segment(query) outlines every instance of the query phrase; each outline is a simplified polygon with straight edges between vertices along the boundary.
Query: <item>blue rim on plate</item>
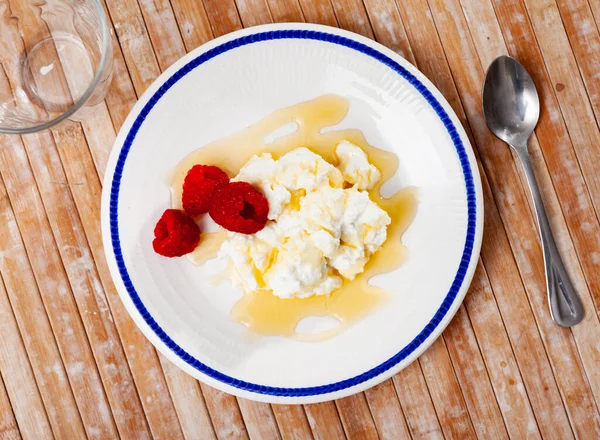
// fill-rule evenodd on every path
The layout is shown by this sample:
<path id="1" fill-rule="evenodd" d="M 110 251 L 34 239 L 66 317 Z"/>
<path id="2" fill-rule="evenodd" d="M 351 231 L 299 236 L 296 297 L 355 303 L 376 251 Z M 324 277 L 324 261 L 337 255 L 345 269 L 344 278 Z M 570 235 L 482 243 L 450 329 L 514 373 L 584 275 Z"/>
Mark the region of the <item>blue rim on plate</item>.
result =
<path id="1" fill-rule="evenodd" d="M 185 362 L 202 373 L 216 380 L 233 387 L 260 394 L 289 397 L 303 397 L 331 393 L 355 386 L 378 376 L 396 365 L 420 347 L 439 325 L 453 304 L 466 276 L 474 248 L 476 227 L 476 191 L 468 156 L 460 136 L 447 112 L 427 87 L 405 68 L 384 54 L 364 44 L 345 37 L 320 31 L 289 29 L 255 33 L 231 40 L 205 52 L 187 63 L 162 84 L 143 107 L 130 128 L 118 157 L 110 189 L 109 218 L 111 240 L 118 270 L 131 300 L 145 322 L 159 339 L 174 353 Z M 169 337 L 146 309 L 129 276 L 120 244 L 118 224 L 118 200 L 122 174 L 131 146 L 142 124 L 154 106 L 171 87 L 192 70 L 215 57 L 240 47 L 264 41 L 290 39 L 316 40 L 342 46 L 355 50 L 384 64 L 408 81 L 424 98 L 431 106 L 444 125 L 455 147 L 461 166 L 465 182 L 468 212 L 467 231 L 461 260 L 452 284 L 445 298 L 433 317 L 423 329 L 412 341 L 396 354 L 376 367 L 359 375 L 340 381 L 325 385 L 297 388 L 274 387 L 246 382 L 229 376 L 207 366 L 188 353 Z"/>

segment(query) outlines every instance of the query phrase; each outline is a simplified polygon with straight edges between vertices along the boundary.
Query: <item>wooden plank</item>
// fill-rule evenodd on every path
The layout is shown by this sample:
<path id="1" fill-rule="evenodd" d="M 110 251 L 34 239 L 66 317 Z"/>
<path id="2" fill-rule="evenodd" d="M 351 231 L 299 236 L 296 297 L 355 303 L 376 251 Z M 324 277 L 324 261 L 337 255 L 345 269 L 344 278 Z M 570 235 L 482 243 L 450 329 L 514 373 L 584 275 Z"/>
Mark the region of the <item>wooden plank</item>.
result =
<path id="1" fill-rule="evenodd" d="M 2 379 L 0 377 L 0 438 L 8 440 L 19 440 L 22 438 L 11 405 L 9 398 Z M 51 431 L 47 433 L 51 436 Z"/>
<path id="2" fill-rule="evenodd" d="M 331 0 L 339 26 L 340 27 L 372 39 L 374 38 L 373 31 L 364 5 L 363 0 Z"/>
<path id="3" fill-rule="evenodd" d="M 206 400 L 207 406 L 218 440 L 229 439 L 241 440 L 249 438 L 238 404 L 237 399 L 233 396 L 220 391 L 202 383 L 200 383 L 201 388 Z"/>
<path id="4" fill-rule="evenodd" d="M 216 439 L 216 435 L 208 411 L 206 404 L 198 383 L 196 379 L 189 375 L 184 373 L 176 366 L 159 353 L 159 358 L 172 396 L 175 396 L 173 400 L 177 408 L 179 419 L 185 438 L 189 440 L 200 439 L 207 440 Z"/>
<path id="5" fill-rule="evenodd" d="M 273 22 L 273 18 L 266 0 L 236 0 L 236 4 L 243 26 L 248 27 L 265 24 Z"/>
<path id="6" fill-rule="evenodd" d="M 346 435 L 349 439 L 378 439 L 378 435 L 376 427 L 364 394 L 365 393 L 359 393 L 335 401 L 341 421 L 345 431 Z"/>
<path id="7" fill-rule="evenodd" d="M 153 436 L 158 437 L 175 437 L 180 431 L 178 419 L 155 351 L 129 316 L 114 287 L 103 252 L 101 233 L 98 228 L 100 221 L 100 199 L 101 189 L 99 180 L 93 171 L 93 164 L 82 133 L 78 126 L 73 124 L 67 129 L 55 130 L 55 137 L 68 182 L 78 211 L 81 218 L 83 229 L 88 243 L 119 334 L 133 378 L 133 383 L 136 387 Z"/>
<path id="8" fill-rule="evenodd" d="M 0 438 L 2 438 L 2 432 L 8 432 L 12 429 L 9 414 L 14 414 L 16 432 L 21 432 L 23 437 L 27 439 L 50 439 L 54 437 L 27 354 L 3 281 L 0 280 L 0 328 L 0 337 L 2 341 L 0 345 L 0 371 L 4 380 L 0 392 L 6 391 L 10 400 L 7 407 L 4 402 L 0 403 L 1 413 L 4 417 L 0 423 Z M 0 210 L 4 209 L 5 203 L 0 201 Z M 3 197 L 7 198 L 4 190 Z"/>
<path id="9" fill-rule="evenodd" d="M 597 121 L 600 116 L 600 79 L 597 74 L 600 69 L 600 60 L 599 56 L 600 46 L 600 35 L 589 3 L 585 0 L 573 1 L 557 0 L 556 2 L 578 67 L 586 88 L 589 99 Z M 556 84 L 555 89 L 558 93 L 562 92 L 564 89 Z"/>
<path id="10" fill-rule="evenodd" d="M 489 265 L 497 268 L 498 286 L 505 284 L 504 278 L 513 283 L 510 289 L 502 289 L 501 308 L 502 316 L 506 316 L 506 324 L 512 337 L 519 336 L 516 345 L 521 362 L 520 366 L 527 380 L 527 388 L 533 396 L 534 409 L 547 424 L 551 424 L 552 414 L 556 411 L 563 416 L 557 420 L 566 421 L 561 403 L 556 392 L 556 387 L 548 361 L 525 296 L 518 293 L 523 291 L 521 280 L 514 277 L 514 272 L 510 271 L 512 258 L 510 249 L 507 245 L 505 237 L 500 243 L 502 227 L 492 200 L 486 199 L 486 221 L 483 252 L 489 260 Z M 464 127 L 468 125 L 439 39 L 427 3 L 423 1 L 409 0 L 397 3 L 405 23 L 415 23 L 418 19 L 418 25 L 407 27 L 408 35 L 420 69 L 431 79 L 442 92 L 463 122 Z M 501 406 L 504 418 L 513 418 L 508 410 L 514 405 L 518 407 L 523 405 L 520 399 Z M 496 390 L 504 388 L 506 383 L 500 375 L 492 375 L 493 385 Z M 502 322 L 497 310 L 490 308 L 486 312 Z M 527 356 L 517 347 L 523 343 L 531 353 Z M 505 257 L 501 252 L 507 252 L 508 260 L 497 262 L 497 254 Z M 537 399 L 549 390 L 551 395 L 541 399 Z M 513 297 L 504 303 L 507 295 Z M 492 239 L 493 234 L 499 235 L 497 239 Z M 504 266 L 509 272 L 500 270 Z M 480 341 L 479 346 L 486 346 Z"/>
<path id="11" fill-rule="evenodd" d="M 431 399 L 419 361 L 415 361 L 392 378 L 397 393 L 401 402 L 411 435 L 416 439 L 425 439 L 436 440 L 444 438 L 436 412 Z"/>
<path id="12" fill-rule="evenodd" d="M 53 279 L 44 275 L 52 270 L 47 261 L 55 246 L 40 199 L 30 168 L 21 166 L 27 159 L 21 139 L 15 136 L 4 136 L 0 153 L 0 168 L 6 189 L 0 186 L 3 220 L 0 224 L 0 240 L 3 251 L 0 268 L 24 341 L 54 435 L 58 438 L 83 438 L 85 434 L 82 418 L 94 428 L 99 417 L 90 413 L 99 407 L 86 399 L 90 392 L 103 394 L 97 370 L 71 293 L 63 283 L 44 281 Z M 75 371 L 83 365 L 86 370 L 86 376 L 67 377 L 63 360 L 69 371 Z M 80 416 L 76 400 L 87 402 L 91 408 Z M 26 251 L 27 246 L 31 251 L 31 267 Z M 100 407 L 105 413 L 106 407 L 101 400 Z M 24 230 L 30 235 L 23 234 L 24 243 L 20 234 Z M 62 396 L 58 405 L 55 396 Z"/>
<path id="13" fill-rule="evenodd" d="M 475 433 L 457 380 L 447 351 L 442 338 L 434 342 L 430 348 L 421 356 L 421 366 L 445 437 L 451 439 L 460 439 L 475 438 Z"/>
<path id="14" fill-rule="evenodd" d="M 169 0 L 138 0 L 142 16 L 143 21 L 146 27 L 150 41 L 161 71 L 163 71 L 180 58 L 185 52 L 183 41 L 172 9 Z"/>
<path id="15" fill-rule="evenodd" d="M 560 110 L 549 79 L 544 73 L 544 62 L 539 51 L 530 49 L 524 52 L 510 42 L 514 37 L 510 28 L 506 28 L 511 51 L 519 51 L 517 55 L 531 72 L 538 87 L 543 109 L 538 126 L 537 135 L 530 143 L 529 148 L 552 227 L 568 271 L 572 274 L 572 278 L 586 310 L 594 310 L 593 301 L 597 300 L 600 278 L 597 269 L 597 259 L 591 257 L 600 254 L 600 244 L 596 238 L 600 233 L 600 228 L 588 192 L 584 178 L 577 164 L 577 158 L 563 120 L 560 116 Z M 491 38 L 483 43 L 475 38 L 482 62 L 486 64 L 491 61 L 494 54 L 503 53 L 507 50 L 494 12 L 490 4 L 485 2 L 472 2 L 467 10 L 474 18 L 474 22 L 488 22 L 487 31 Z M 589 313 L 584 323 L 573 329 L 578 347 L 596 402 L 598 402 L 598 385 L 600 381 L 599 373 L 595 367 L 600 360 L 600 354 L 591 341 L 597 323 Z M 587 281 L 587 286 L 580 274 L 582 270 Z M 592 124 L 590 129 L 597 130 Z M 516 32 L 523 32 L 519 28 Z"/>
<path id="16" fill-rule="evenodd" d="M 147 427 L 137 393 L 132 384 L 131 374 L 122 350 L 108 305 L 104 291 L 98 279 L 81 223 L 74 205 L 54 142 L 48 132 L 25 137 L 25 146 L 40 193 L 58 250 L 47 261 L 52 263 L 53 271 L 45 274 L 48 280 L 60 283 L 69 282 L 85 329 L 103 381 L 109 383 L 129 384 L 130 386 L 113 387 L 107 386 L 105 390 L 109 401 L 114 410 L 115 421 L 120 432 L 124 435 L 135 435 L 144 437 Z M 67 130 L 74 125 L 64 125 L 55 131 Z M 84 374 L 80 369 L 76 369 L 73 374 Z M 108 414 L 102 414 L 106 421 L 110 420 Z"/>
<path id="17" fill-rule="evenodd" d="M 100 184 L 94 177 L 86 154 L 81 153 L 86 149 L 85 142 L 77 135 L 77 142 L 60 142 L 59 148 L 68 178 L 72 185 L 74 196 L 102 283 L 108 296 L 111 307 L 125 351 L 147 420 L 153 435 L 158 438 L 171 437 L 181 432 L 174 404 L 171 400 L 163 372 L 154 349 L 130 318 L 117 295 L 103 254 L 101 234 L 97 227 L 100 223 L 99 197 L 93 196 L 100 193 Z M 95 160 L 100 178 L 104 173 L 104 166 L 114 139 L 115 135 L 105 116 L 105 110 L 97 106 L 85 112 L 82 118 L 82 125 Z M 117 111 L 110 110 L 113 118 L 120 126 L 126 116 L 123 111 L 128 111 L 135 102 L 136 96 L 129 75 L 119 82 L 120 86 L 114 91 L 113 102 L 117 103 Z M 177 408 L 186 408 L 188 404 L 186 395 L 176 394 L 174 398 Z M 202 419 L 187 419 L 185 429 L 190 430 L 192 423 L 197 423 L 196 429 L 202 429 Z M 118 44 L 114 49 L 118 56 L 116 62 L 124 64 Z M 186 374 L 178 370 L 170 373 L 173 378 L 178 375 L 186 378 Z M 143 91 L 145 84 L 137 84 L 137 88 Z M 98 156 L 103 158 L 102 164 L 98 164 Z M 126 71 L 123 65 L 124 75 Z"/>
<path id="18" fill-rule="evenodd" d="M 308 422 L 307 416 L 302 405 L 272 405 L 273 412 L 283 440 L 287 440 L 304 439 L 309 440 L 313 438 L 312 432 Z"/>
<path id="19" fill-rule="evenodd" d="M 473 426 L 478 438 L 492 438 L 497 439 L 508 438 L 507 431 L 491 385 L 490 380 L 465 307 L 461 306 L 456 315 L 444 333 L 444 340 L 447 348 L 470 415 Z"/>
<path id="20" fill-rule="evenodd" d="M 205 10 L 202 1 L 192 0 L 171 0 L 171 4 L 186 48 L 188 52 L 213 38 L 212 32 L 208 18 Z"/>
<path id="21" fill-rule="evenodd" d="M 395 2 L 386 0 L 364 0 L 365 6 L 373 28 L 375 39 L 382 44 L 391 49 L 414 64 L 414 56 L 410 47 L 404 26 Z"/>
<path id="22" fill-rule="evenodd" d="M 319 0 L 300 0 L 301 9 L 306 22 L 320 24 L 337 27 L 338 23 L 332 6 L 329 1 Z"/>
<path id="23" fill-rule="evenodd" d="M 342 439 L 346 437 L 334 402 L 330 401 L 317 404 L 304 405 L 308 421 L 312 431 L 315 440 Z"/>
<path id="24" fill-rule="evenodd" d="M 269 6 L 272 16 L 273 20 L 277 22 L 303 22 L 304 20 L 300 6 L 297 0 L 289 0 L 284 2 L 276 0 L 268 0 Z"/>
<path id="25" fill-rule="evenodd" d="M 483 183 L 484 201 L 487 207 L 485 219 L 486 236 L 482 248 L 482 258 L 485 263 L 491 285 L 519 367 L 522 372 L 525 385 L 541 434 L 543 438 L 571 438 L 572 434 L 566 413 L 559 394 L 556 382 L 533 315 L 521 279 L 516 275 L 518 270 L 514 258 L 508 251 L 508 238 L 503 230 L 498 210 L 493 203 L 491 191 L 486 178 Z M 503 386 L 503 382 L 496 381 L 496 388 Z"/>
<path id="26" fill-rule="evenodd" d="M 509 50 L 516 55 L 527 54 L 531 60 L 533 51 L 544 60 L 539 72 L 547 71 L 549 84 L 554 84 L 554 90 L 551 89 L 558 103 L 567 126 L 569 136 L 594 203 L 596 214 L 600 213 L 600 178 L 594 165 L 600 157 L 600 132 L 596 124 L 589 123 L 595 121 L 594 114 L 567 35 L 555 1 L 535 0 L 515 3 L 513 14 L 523 14 L 525 21 L 519 30 L 505 22 L 509 16 L 505 5 L 497 5 L 499 21 L 505 34 L 517 37 L 530 36 L 534 39 L 537 35 L 538 48 L 523 50 L 508 42 Z M 596 311 L 600 314 L 600 293 L 596 292 Z M 589 60 L 598 60 L 597 54 Z M 594 29 L 596 36 L 598 31 Z"/>
<path id="27" fill-rule="evenodd" d="M 145 24 L 155 53 L 161 70 L 163 71 L 180 58 L 185 52 L 183 41 L 172 9 L 169 0 L 138 0 Z"/>
<path id="28" fill-rule="evenodd" d="M 466 105 L 467 113 L 483 158 L 485 167 L 496 196 L 500 200 L 499 209 L 506 223 L 512 249 L 515 254 L 537 322 L 542 330 L 543 342 L 550 355 L 556 378 L 561 385 L 560 389 L 563 394 L 567 393 L 565 400 L 571 417 L 576 416 L 573 422 L 575 427 L 594 429 L 594 411 L 579 410 L 593 403 L 593 397 L 578 358 L 578 353 L 570 332 L 553 324 L 550 318 L 545 297 L 545 283 L 541 253 L 533 220 L 529 215 L 523 215 L 522 207 L 527 206 L 514 162 L 506 147 L 491 136 L 482 119 L 479 87 L 474 87 L 483 82 L 483 72 L 471 40 L 465 33 L 466 24 L 459 6 L 452 4 L 442 5 L 438 2 L 432 2 L 436 24 L 447 50 L 463 54 L 463 59 L 448 57 L 459 90 Z M 589 318 L 582 326 L 596 326 L 597 322 L 592 322 Z M 575 399 L 585 404 L 579 407 L 574 403 Z M 511 203 L 504 202 L 507 196 L 511 196 Z M 575 392 L 573 388 L 573 381 L 579 389 Z"/>
<path id="29" fill-rule="evenodd" d="M 250 439 L 254 440 L 267 439 L 279 439 L 281 438 L 271 405 L 266 403 L 251 401 L 246 399 L 238 398 L 238 404 L 248 432 Z"/>
<path id="30" fill-rule="evenodd" d="M 203 0 L 208 17 L 210 23 L 215 37 L 217 37 L 242 28 L 241 20 L 235 5 L 234 0 Z"/>
<path id="31" fill-rule="evenodd" d="M 77 114 L 73 119 L 80 121 L 85 137 L 85 143 L 82 147 L 89 150 L 92 155 L 96 173 L 101 178 L 103 178 L 107 163 L 116 135 L 111 118 L 111 114 L 104 103 L 100 103 L 92 108 L 88 108 L 83 112 Z M 115 113 L 115 117 L 117 120 L 120 116 Z M 89 170 L 93 173 L 94 170 Z"/>
<path id="32" fill-rule="evenodd" d="M 464 303 L 470 317 L 488 373 L 491 377 L 495 394 L 503 415 L 510 438 L 541 438 L 537 423 L 530 404 L 521 375 L 494 297 L 483 264 L 479 261 L 471 287 L 465 299 Z"/>
<path id="33" fill-rule="evenodd" d="M 573 245 L 579 250 L 579 255 L 598 251 L 589 247 L 599 246 L 595 238 L 600 231 L 586 191 L 585 184 L 576 166 L 565 166 L 570 157 L 576 163 L 571 144 L 564 137 L 557 139 L 560 118 L 555 118 L 543 111 L 539 127 L 555 129 L 551 131 L 538 130 L 539 145 L 534 138 L 529 145 L 555 235 L 568 269 L 581 298 L 585 309 L 590 310 L 594 308 L 590 293 L 583 279 Z M 581 360 L 574 356 L 569 365 L 559 353 L 565 350 L 560 339 L 547 338 L 547 343 L 556 347 L 550 352 L 558 381 L 572 419 L 580 428 L 598 429 L 597 425 L 588 423 L 588 417 L 597 412 L 594 399 L 587 394 L 571 394 L 572 388 L 559 371 L 575 371 L 583 369 L 579 364 L 583 362 L 588 381 L 593 395 L 598 400 L 600 378 L 595 367 L 600 359 L 600 353 L 594 346 L 592 334 L 598 332 L 598 318 L 589 314 L 581 324 L 573 328 L 573 332 Z M 506 14 L 527 14 L 522 4 L 509 10 L 498 10 L 498 17 L 511 49 L 518 50 L 525 63 L 538 60 L 537 67 L 528 67 L 531 71 L 544 72 L 543 62 L 537 49 L 533 47 L 523 50 L 509 42 L 518 37 L 532 35 L 532 31 L 527 22 L 516 28 Z M 530 276 L 523 276 L 529 289 L 534 290 L 532 297 L 540 301 L 545 289 L 543 268 L 540 257 L 533 257 L 531 250 L 521 248 L 522 242 L 513 237 L 515 255 L 523 254 L 521 265 L 527 274 L 534 272 L 538 278 L 536 283 Z M 597 283 L 598 276 L 594 261 L 582 259 L 584 273 L 590 286 Z M 538 79 L 536 83 L 541 84 L 540 91 L 544 108 L 546 99 L 552 102 L 554 98 L 552 89 L 544 91 L 548 83 Z M 547 20 L 558 14 L 554 6 L 549 6 Z M 540 146 L 543 150 L 548 169 L 540 152 Z M 556 145 L 561 145 L 562 152 L 556 152 Z M 597 128 L 594 124 L 590 129 L 597 133 Z M 549 170 L 555 182 L 553 186 Z M 570 226 L 571 236 L 565 223 Z M 491 13 L 489 19 L 496 18 Z M 561 205 L 565 207 L 563 216 Z M 531 261 L 539 263 L 531 266 Z M 548 320 L 542 324 L 550 324 Z M 502 45 L 503 39 L 497 44 Z"/>
<path id="34" fill-rule="evenodd" d="M 379 438 L 383 440 L 387 439 L 391 440 L 398 439 L 410 439 L 411 437 L 405 418 L 400 405 L 395 404 L 398 399 L 392 380 L 388 379 L 382 383 L 364 392 L 376 427 Z"/>
<path id="35" fill-rule="evenodd" d="M 121 51 L 137 94 L 141 95 L 159 74 L 159 66 L 138 5 L 136 0 L 105 0 L 110 14 Z"/>

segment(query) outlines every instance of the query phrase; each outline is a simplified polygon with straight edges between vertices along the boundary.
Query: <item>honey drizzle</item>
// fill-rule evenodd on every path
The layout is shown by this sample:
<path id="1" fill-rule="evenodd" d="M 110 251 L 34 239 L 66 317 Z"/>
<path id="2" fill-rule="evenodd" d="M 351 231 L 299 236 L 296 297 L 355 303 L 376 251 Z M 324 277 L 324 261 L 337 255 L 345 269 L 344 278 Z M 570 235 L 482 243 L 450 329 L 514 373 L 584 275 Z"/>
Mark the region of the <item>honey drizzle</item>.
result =
<path id="1" fill-rule="evenodd" d="M 193 152 L 181 161 L 174 171 L 171 184 L 172 204 L 174 208 L 181 209 L 181 194 L 183 181 L 188 170 L 195 164 L 209 164 L 219 166 L 231 176 L 238 174 L 239 170 L 254 154 L 269 153 L 276 159 L 295 148 L 305 146 L 336 166 L 338 162 L 334 147 L 345 140 L 357 145 L 367 153 L 370 162 L 380 170 L 382 177 L 380 181 L 369 193 L 371 199 L 389 214 L 392 221 L 387 230 L 387 240 L 368 262 L 364 272 L 351 281 L 345 280 L 343 285 L 330 295 L 300 299 L 282 299 L 274 295 L 268 290 L 260 290 L 246 294 L 235 304 L 231 312 L 232 319 L 245 324 L 252 331 L 265 335 L 294 337 L 301 340 L 320 340 L 332 337 L 342 331 L 346 326 L 372 311 L 388 297 L 388 293 L 382 289 L 369 284 L 369 280 L 376 275 L 393 271 L 401 265 L 406 256 L 406 250 L 402 244 L 401 237 L 415 216 L 417 203 L 414 188 L 401 189 L 389 198 L 381 197 L 380 187 L 395 174 L 398 168 L 398 158 L 396 154 L 378 149 L 368 144 L 364 136 L 358 129 L 347 129 L 321 133 L 321 129 L 339 124 L 348 113 L 349 103 L 346 99 L 335 95 L 325 95 L 315 99 L 276 111 L 254 125 L 238 132 L 230 137 L 212 143 Z M 202 233 L 201 242 L 190 258 L 196 264 L 201 264 L 214 257 L 221 244 L 226 238 L 226 232 Z M 297 323 L 309 316 L 333 317 L 341 323 L 336 329 L 312 335 L 300 334 L 296 332 Z M 294 133 L 278 138 L 273 143 L 265 144 L 265 136 L 290 123 L 296 123 L 298 128 Z"/>

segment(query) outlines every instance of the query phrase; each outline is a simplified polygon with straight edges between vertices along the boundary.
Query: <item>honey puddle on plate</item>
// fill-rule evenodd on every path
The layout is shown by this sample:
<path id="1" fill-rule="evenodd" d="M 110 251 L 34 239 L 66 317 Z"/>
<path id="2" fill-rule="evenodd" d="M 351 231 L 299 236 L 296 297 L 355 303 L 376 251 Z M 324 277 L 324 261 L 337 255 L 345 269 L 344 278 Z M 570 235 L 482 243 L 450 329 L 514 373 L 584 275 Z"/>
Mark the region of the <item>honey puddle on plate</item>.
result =
<path id="1" fill-rule="evenodd" d="M 399 267 L 405 259 L 406 251 L 400 240 L 415 216 L 417 203 L 415 191 L 412 187 L 400 190 L 387 199 L 380 195 L 380 187 L 394 175 L 398 167 L 398 158 L 396 154 L 378 149 L 368 144 L 361 131 L 350 129 L 321 133 L 321 129 L 339 124 L 348 113 L 349 103 L 346 99 L 335 95 L 325 95 L 309 101 L 279 110 L 255 124 L 225 139 L 214 142 L 193 152 L 180 162 L 174 171 L 171 184 L 173 208 L 181 209 L 181 196 L 183 181 L 189 169 L 196 164 L 206 164 L 219 166 L 231 176 L 237 175 L 240 169 L 253 155 L 268 152 L 276 159 L 295 148 L 307 147 L 335 166 L 338 162 L 334 149 L 344 139 L 362 148 L 367 154 L 370 162 L 380 170 L 382 177 L 380 181 L 369 193 L 371 199 L 389 214 L 392 221 L 387 230 L 387 239 L 366 265 L 364 272 L 351 281 L 346 280 L 341 287 L 328 296 L 318 296 L 302 299 L 281 299 L 265 289 L 246 294 L 235 304 L 231 312 L 232 319 L 245 325 L 251 330 L 260 334 L 293 337 L 303 340 L 320 340 L 330 338 L 383 303 L 389 294 L 384 290 L 368 283 L 373 276 L 392 271 Z M 214 257 L 227 236 L 225 231 L 203 233 L 199 246 L 189 257 L 193 263 L 200 265 Z M 335 318 L 341 324 L 333 330 L 315 334 L 300 334 L 296 332 L 297 324 L 303 319 L 310 316 Z M 265 143 L 265 137 L 291 123 L 297 123 L 297 129 L 294 133 L 277 138 L 271 143 Z"/>

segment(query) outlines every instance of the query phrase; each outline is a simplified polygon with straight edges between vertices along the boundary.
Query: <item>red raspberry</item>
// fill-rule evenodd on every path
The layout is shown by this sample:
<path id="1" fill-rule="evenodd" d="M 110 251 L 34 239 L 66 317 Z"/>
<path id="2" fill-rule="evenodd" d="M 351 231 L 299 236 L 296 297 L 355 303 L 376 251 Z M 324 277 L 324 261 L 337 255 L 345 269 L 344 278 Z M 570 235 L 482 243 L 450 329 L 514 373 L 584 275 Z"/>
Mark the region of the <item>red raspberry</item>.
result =
<path id="1" fill-rule="evenodd" d="M 211 202 L 214 195 L 218 190 L 229 183 L 229 178 L 226 173 L 216 166 L 196 165 L 188 171 L 183 183 L 182 204 L 183 208 L 188 214 L 197 215 L 205 213 L 209 211 Z"/>
<path id="2" fill-rule="evenodd" d="M 163 214 L 155 226 L 154 233 L 153 247 L 155 252 L 166 257 L 176 257 L 184 255 L 193 251 L 200 241 L 200 229 L 193 219 L 181 211 L 173 209 L 167 209 Z"/>
<path id="3" fill-rule="evenodd" d="M 257 190 L 247 182 L 232 182 L 218 191 L 213 198 L 213 204 L 209 212 L 212 219 L 218 224 L 230 231 L 248 234 L 253 234 L 264 228 L 266 222 L 269 209 L 268 202 L 262 193 Z"/>

